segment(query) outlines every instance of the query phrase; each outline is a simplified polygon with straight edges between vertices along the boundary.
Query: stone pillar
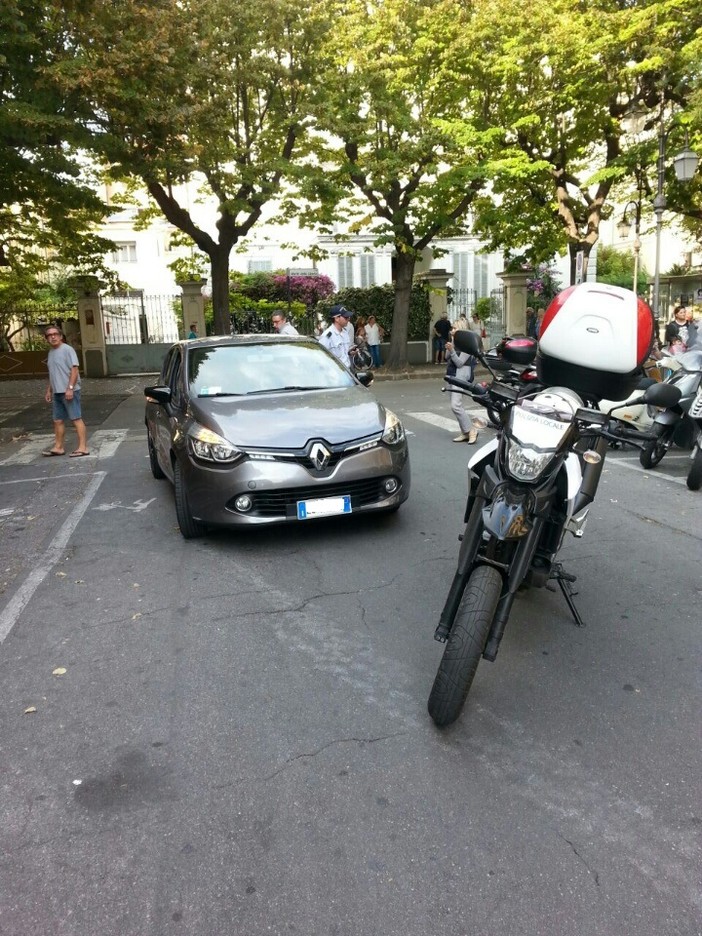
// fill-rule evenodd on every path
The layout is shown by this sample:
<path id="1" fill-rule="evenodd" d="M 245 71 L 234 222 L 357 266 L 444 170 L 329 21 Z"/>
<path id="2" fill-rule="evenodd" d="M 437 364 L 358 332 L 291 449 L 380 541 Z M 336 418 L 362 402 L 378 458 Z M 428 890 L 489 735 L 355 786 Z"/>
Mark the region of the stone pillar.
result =
<path id="1" fill-rule="evenodd" d="M 202 288 L 207 282 L 203 279 L 181 283 L 182 297 L 184 339 L 188 336 L 192 324 L 196 325 L 198 337 L 206 337 L 205 310 L 205 299 L 202 293 Z"/>
<path id="2" fill-rule="evenodd" d="M 528 270 L 511 273 L 503 272 L 497 274 L 503 281 L 505 288 L 505 331 L 506 335 L 526 334 L 527 282 L 532 276 L 532 271 Z"/>
<path id="3" fill-rule="evenodd" d="M 429 364 L 433 359 L 433 353 L 434 323 L 440 319 L 448 310 L 447 297 L 447 289 L 448 281 L 452 275 L 443 268 L 436 268 L 419 274 L 415 277 L 416 281 L 428 283 L 431 314 L 428 332 Z"/>
<path id="4" fill-rule="evenodd" d="M 87 377 L 102 377 L 107 376 L 106 342 L 103 313 L 97 284 L 87 281 L 83 283 L 76 283 L 77 295 L 77 307 L 81 340 L 81 350 L 83 362 L 83 374 Z"/>

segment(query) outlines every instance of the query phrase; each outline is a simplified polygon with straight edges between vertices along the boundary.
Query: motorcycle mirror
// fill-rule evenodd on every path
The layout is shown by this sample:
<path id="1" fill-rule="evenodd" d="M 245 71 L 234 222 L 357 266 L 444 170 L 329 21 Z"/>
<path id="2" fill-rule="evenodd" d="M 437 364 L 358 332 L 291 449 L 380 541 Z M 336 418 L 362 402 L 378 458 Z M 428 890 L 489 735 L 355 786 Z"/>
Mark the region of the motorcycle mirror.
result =
<path id="1" fill-rule="evenodd" d="M 668 408 L 676 405 L 679 401 L 681 397 L 681 390 L 677 386 L 667 383 L 656 383 L 646 390 L 643 397 L 644 402 L 663 408 Z"/>
<path id="2" fill-rule="evenodd" d="M 481 339 L 476 333 L 471 331 L 460 330 L 455 332 L 453 339 L 454 345 L 460 352 L 467 353 L 473 356 L 477 356 L 481 354 Z"/>

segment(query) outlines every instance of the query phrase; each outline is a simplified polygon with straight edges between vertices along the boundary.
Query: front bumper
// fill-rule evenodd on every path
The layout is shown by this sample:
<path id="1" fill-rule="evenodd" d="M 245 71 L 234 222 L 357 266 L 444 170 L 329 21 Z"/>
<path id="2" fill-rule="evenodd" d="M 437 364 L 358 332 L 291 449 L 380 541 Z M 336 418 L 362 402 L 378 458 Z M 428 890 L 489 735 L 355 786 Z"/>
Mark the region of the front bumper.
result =
<path id="1" fill-rule="evenodd" d="M 212 467 L 197 461 L 184 449 L 179 452 L 190 510 L 195 518 L 204 523 L 223 526 L 264 525 L 297 522 L 297 501 L 350 495 L 352 514 L 394 509 L 407 499 L 410 489 L 410 463 L 406 445 L 395 448 L 380 445 L 375 448 L 345 457 L 321 477 L 317 477 L 301 464 L 287 460 L 260 461 L 247 458 L 232 467 Z M 245 493 L 252 501 L 252 508 L 244 513 L 235 508 L 236 498 Z M 383 486 L 387 478 L 395 478 L 399 485 L 393 494 L 388 495 Z"/>

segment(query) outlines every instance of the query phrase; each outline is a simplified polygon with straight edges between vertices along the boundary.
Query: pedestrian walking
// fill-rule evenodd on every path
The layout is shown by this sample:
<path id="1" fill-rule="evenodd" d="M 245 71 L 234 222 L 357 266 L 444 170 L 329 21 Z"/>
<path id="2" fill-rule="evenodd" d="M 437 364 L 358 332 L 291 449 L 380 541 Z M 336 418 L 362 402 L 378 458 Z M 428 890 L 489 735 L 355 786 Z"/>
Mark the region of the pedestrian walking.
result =
<path id="1" fill-rule="evenodd" d="M 81 385 L 78 360 L 75 350 L 65 342 L 62 331 L 55 325 L 50 325 L 45 330 L 44 334 L 50 346 L 47 362 L 49 374 L 49 379 L 45 395 L 46 402 L 51 403 L 55 438 L 53 447 L 42 453 L 46 458 L 65 455 L 65 421 L 71 419 L 77 434 L 77 447 L 69 456 L 75 458 L 90 455 L 87 445 L 87 430 L 81 414 Z"/>
<path id="2" fill-rule="evenodd" d="M 459 425 L 460 434 L 452 440 L 457 443 L 464 442 L 474 445 L 478 436 L 478 431 L 473 425 L 472 420 L 464 406 L 464 395 L 452 389 L 449 395 L 451 409 Z M 456 351 L 452 341 L 447 341 L 445 348 L 447 363 L 447 376 L 454 376 L 467 382 L 472 381 L 475 363 L 475 358 L 464 352 Z"/>
<path id="3" fill-rule="evenodd" d="M 274 329 L 279 335 L 287 335 L 296 336 L 300 334 L 295 327 L 288 321 L 284 311 L 277 310 L 273 313 L 271 321 Z"/>
<path id="4" fill-rule="evenodd" d="M 450 337 L 451 331 L 451 324 L 448 319 L 448 315 L 445 311 L 439 320 L 434 323 L 433 330 L 434 334 L 433 339 L 433 350 L 435 363 L 438 364 L 445 362 L 445 346 Z"/>
<path id="5" fill-rule="evenodd" d="M 384 329 L 378 324 L 375 316 L 370 314 L 365 326 L 365 331 L 366 339 L 374 367 L 378 367 L 382 366 L 382 362 L 380 346 L 385 333 Z"/>

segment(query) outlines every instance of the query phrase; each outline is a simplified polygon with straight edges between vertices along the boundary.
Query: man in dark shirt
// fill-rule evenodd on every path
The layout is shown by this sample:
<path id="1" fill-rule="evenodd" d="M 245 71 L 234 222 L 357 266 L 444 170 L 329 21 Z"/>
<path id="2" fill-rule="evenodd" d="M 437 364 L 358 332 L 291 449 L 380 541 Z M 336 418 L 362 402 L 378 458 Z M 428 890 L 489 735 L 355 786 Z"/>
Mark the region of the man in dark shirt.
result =
<path id="1" fill-rule="evenodd" d="M 445 359 L 445 346 L 450 336 L 451 328 L 451 324 L 448 319 L 448 315 L 445 311 L 439 320 L 434 323 L 433 351 L 434 355 L 434 363 L 439 364 L 444 363 Z"/>

